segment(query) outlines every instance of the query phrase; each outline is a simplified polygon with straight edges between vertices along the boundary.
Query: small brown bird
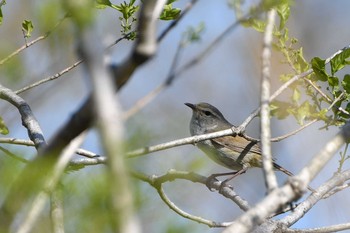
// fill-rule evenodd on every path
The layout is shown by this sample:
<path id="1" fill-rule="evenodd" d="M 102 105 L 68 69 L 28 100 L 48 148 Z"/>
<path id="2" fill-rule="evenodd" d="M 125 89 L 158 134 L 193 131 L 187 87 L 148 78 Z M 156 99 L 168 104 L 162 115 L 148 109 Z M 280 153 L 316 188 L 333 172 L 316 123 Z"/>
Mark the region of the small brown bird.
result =
<path id="1" fill-rule="evenodd" d="M 202 141 L 196 144 L 207 156 L 217 163 L 236 172 L 228 173 L 223 173 L 221 175 L 235 174 L 230 178 L 223 182 L 225 182 L 240 174 L 244 173 L 248 168 L 255 167 L 262 168 L 262 158 L 260 144 L 248 140 L 243 137 L 236 135 L 238 136 L 226 136 Z M 184 103 L 193 110 L 193 114 L 190 123 L 190 132 L 192 136 L 210 133 L 232 128 L 234 126 L 226 120 L 221 112 L 215 107 L 207 103 L 200 103 L 198 104 Z M 273 163 L 274 169 L 283 172 L 289 176 L 293 176 L 292 173 L 274 162 Z M 216 174 L 216 176 L 220 176 L 221 174 Z"/>

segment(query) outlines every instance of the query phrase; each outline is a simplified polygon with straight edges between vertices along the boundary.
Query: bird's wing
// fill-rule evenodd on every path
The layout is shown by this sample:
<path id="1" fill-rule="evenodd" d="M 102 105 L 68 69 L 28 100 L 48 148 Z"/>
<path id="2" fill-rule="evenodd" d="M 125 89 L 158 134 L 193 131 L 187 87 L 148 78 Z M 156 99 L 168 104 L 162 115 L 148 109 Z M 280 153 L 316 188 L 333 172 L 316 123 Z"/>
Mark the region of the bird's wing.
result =
<path id="1" fill-rule="evenodd" d="M 222 147 L 225 147 L 239 153 L 245 152 L 246 153 L 249 151 L 254 153 L 261 154 L 261 150 L 259 144 L 255 142 L 250 141 L 242 137 L 226 136 L 218 138 L 212 139 L 211 139 L 213 146 L 217 148 L 218 149 Z"/>

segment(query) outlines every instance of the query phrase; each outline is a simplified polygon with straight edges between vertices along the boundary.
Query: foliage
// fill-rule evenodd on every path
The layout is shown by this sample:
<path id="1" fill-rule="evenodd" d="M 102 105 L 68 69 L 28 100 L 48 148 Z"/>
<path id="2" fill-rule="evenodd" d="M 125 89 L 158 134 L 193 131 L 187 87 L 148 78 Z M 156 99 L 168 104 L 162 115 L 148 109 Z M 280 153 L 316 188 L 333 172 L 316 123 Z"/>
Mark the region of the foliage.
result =
<path id="1" fill-rule="evenodd" d="M 337 171 L 337 172 L 341 173 L 339 172 L 342 172 L 344 163 L 345 163 L 345 161 L 350 159 L 350 155 L 347 155 L 348 148 L 349 144 L 347 143 L 344 149 L 344 151 L 342 151 L 338 154 L 340 154 L 339 165 Z"/>
<path id="2" fill-rule="evenodd" d="M 205 24 L 202 22 L 195 27 L 188 27 L 186 31 L 183 33 L 181 42 L 181 46 L 184 47 L 188 44 L 191 43 L 197 42 L 201 40 L 202 35 L 205 29 Z"/>
<path id="3" fill-rule="evenodd" d="M 126 37 L 129 40 L 134 40 L 136 37 L 136 33 L 134 30 L 135 25 L 137 21 L 137 17 L 136 14 L 139 10 L 140 6 L 136 4 L 136 0 L 131 0 L 128 2 L 125 1 L 119 4 L 114 4 L 107 0 L 96 0 L 96 7 L 99 9 L 105 9 L 107 6 L 117 11 L 123 15 L 119 17 L 122 35 Z M 160 20 L 174 20 L 178 18 L 181 12 L 180 8 L 173 8 L 172 4 L 178 0 L 168 0 L 168 1 L 163 10 L 160 16 Z"/>
<path id="4" fill-rule="evenodd" d="M 5 135 L 9 133 L 9 131 L 4 121 L 3 120 L 3 119 L 0 115 L 0 134 L 1 134 Z"/>
<path id="5" fill-rule="evenodd" d="M 338 126 L 343 124 L 349 119 L 350 105 L 346 104 L 345 111 L 339 111 L 339 107 L 345 104 L 350 98 L 350 74 L 345 74 L 342 78 L 337 76 L 337 72 L 349 64 L 350 50 L 346 49 L 330 60 L 330 67 L 331 73 L 328 74 L 325 60 L 317 57 L 313 58 L 310 63 L 306 61 L 303 52 L 303 48 L 298 46 L 298 39 L 289 36 L 289 31 L 286 24 L 290 15 L 290 1 L 269 1 L 262 1 L 259 7 L 252 7 L 249 13 L 256 16 L 245 19 L 241 19 L 242 26 L 254 28 L 257 32 L 264 32 L 267 22 L 255 13 L 263 9 L 265 11 L 271 8 L 275 9 L 279 18 L 279 25 L 275 27 L 273 33 L 275 40 L 273 45 L 275 49 L 282 54 L 284 58 L 281 62 L 288 65 L 293 72 L 286 74 L 281 74 L 280 79 L 282 82 L 286 82 L 294 76 L 308 71 L 311 69 L 315 72 L 303 79 L 301 79 L 290 87 L 291 91 L 288 100 L 284 101 L 280 100 L 276 100 L 271 103 L 271 114 L 279 119 L 283 119 L 292 115 L 301 126 L 307 121 L 316 119 L 324 122 L 327 127 L 333 125 Z M 242 15 L 242 1 L 236 0 L 230 1 L 230 6 L 236 11 L 238 15 Z M 331 114 L 326 108 L 335 101 Z M 326 87 L 324 91 L 322 87 Z"/>
<path id="6" fill-rule="evenodd" d="M 6 3 L 6 1 L 4 0 L 0 2 L 0 26 L 2 24 L 3 20 L 2 5 L 3 7 Z"/>
<path id="7" fill-rule="evenodd" d="M 179 8 L 173 8 L 172 3 L 176 1 L 177 0 L 169 0 L 165 6 L 162 13 L 161 12 L 160 19 L 163 20 L 173 20 L 177 19 L 180 15 L 181 11 Z"/>
<path id="8" fill-rule="evenodd" d="M 31 36 L 31 34 L 34 28 L 34 27 L 31 21 L 27 20 L 24 20 L 22 23 L 22 29 L 26 38 L 32 37 Z"/>

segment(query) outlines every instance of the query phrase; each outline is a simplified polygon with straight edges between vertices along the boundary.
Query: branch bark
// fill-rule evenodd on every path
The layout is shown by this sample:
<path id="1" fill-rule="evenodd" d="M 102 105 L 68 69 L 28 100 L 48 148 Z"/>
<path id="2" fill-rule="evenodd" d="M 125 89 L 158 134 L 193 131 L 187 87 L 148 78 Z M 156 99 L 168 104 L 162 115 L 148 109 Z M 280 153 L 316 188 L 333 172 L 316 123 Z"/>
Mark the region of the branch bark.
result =
<path id="1" fill-rule="evenodd" d="M 271 66 L 271 46 L 273 37 L 272 36 L 275 18 L 276 16 L 276 9 L 271 9 L 267 15 L 267 25 L 265 30 L 264 37 L 262 56 L 262 69 L 261 92 L 260 102 L 261 104 L 261 113 L 260 126 L 261 134 L 260 132 L 261 142 L 262 162 L 265 181 L 266 186 L 268 194 L 274 189 L 278 187 L 277 180 L 275 174 L 273 170 L 273 164 L 271 152 L 271 142 L 270 113 L 270 108 L 269 104 L 270 96 L 270 80 L 271 76 L 270 72 Z"/>
<path id="2" fill-rule="evenodd" d="M 335 137 L 326 144 L 324 148 L 317 154 L 314 157 L 300 173 L 289 180 L 287 184 L 273 191 L 254 207 L 234 221 L 232 225 L 231 225 L 223 231 L 225 233 L 242 232 L 250 232 L 258 225 L 264 222 L 268 217 L 282 208 L 287 204 L 298 199 L 301 196 L 302 192 L 306 190 L 308 184 L 320 171 L 333 156 L 343 144 L 350 140 L 350 123 L 347 123 Z"/>

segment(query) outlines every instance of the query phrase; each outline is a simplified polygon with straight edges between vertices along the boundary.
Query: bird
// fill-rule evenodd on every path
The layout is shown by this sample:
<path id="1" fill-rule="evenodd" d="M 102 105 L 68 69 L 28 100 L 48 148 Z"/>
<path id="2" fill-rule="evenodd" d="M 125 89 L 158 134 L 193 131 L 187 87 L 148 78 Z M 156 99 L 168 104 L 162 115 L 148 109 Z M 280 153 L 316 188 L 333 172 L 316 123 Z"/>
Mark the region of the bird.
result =
<path id="1" fill-rule="evenodd" d="M 210 159 L 222 166 L 234 171 L 233 172 L 213 174 L 212 177 L 215 178 L 219 176 L 229 175 L 233 175 L 224 181 L 225 183 L 237 176 L 246 172 L 250 168 L 256 167 L 261 168 L 262 166 L 262 157 L 260 144 L 258 142 L 250 141 L 243 137 L 238 135 L 230 135 L 217 138 L 209 139 L 201 141 L 196 144 L 198 148 L 204 152 Z M 192 117 L 190 121 L 190 132 L 192 136 L 216 132 L 236 127 L 228 121 L 218 109 L 209 103 L 202 102 L 197 104 L 185 103 L 185 105 L 192 109 Z M 279 165 L 273 159 L 273 168 L 284 173 L 289 176 L 293 176 L 293 173 Z M 312 190 L 314 189 L 307 187 Z"/>

